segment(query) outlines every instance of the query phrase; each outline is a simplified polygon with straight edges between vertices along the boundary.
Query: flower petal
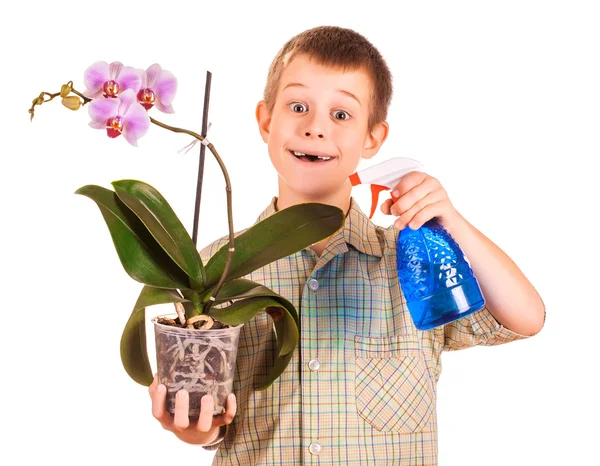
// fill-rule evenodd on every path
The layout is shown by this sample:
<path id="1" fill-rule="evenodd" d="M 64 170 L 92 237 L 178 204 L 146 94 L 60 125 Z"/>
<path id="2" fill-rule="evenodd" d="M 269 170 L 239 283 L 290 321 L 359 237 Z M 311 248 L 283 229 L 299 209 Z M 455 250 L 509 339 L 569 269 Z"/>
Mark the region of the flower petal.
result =
<path id="1" fill-rule="evenodd" d="M 106 127 L 106 120 L 104 123 L 96 121 L 91 121 L 87 124 L 91 127 L 97 129 L 105 129 Z"/>
<path id="2" fill-rule="evenodd" d="M 158 76 L 162 70 L 161 66 L 156 63 L 152 65 L 146 70 L 147 78 L 147 82 L 146 87 L 149 88 L 154 88 L 156 80 Z"/>
<path id="3" fill-rule="evenodd" d="M 155 84 L 152 88 L 154 91 L 160 98 L 163 104 L 168 105 L 173 101 L 177 88 L 177 80 L 174 75 L 170 71 L 162 70 L 157 77 Z"/>
<path id="4" fill-rule="evenodd" d="M 150 118 L 144 107 L 140 103 L 135 103 L 130 106 L 126 114 L 123 115 L 123 136 L 132 146 L 137 146 L 137 140 L 145 135 L 150 126 Z"/>
<path id="5" fill-rule="evenodd" d="M 109 69 L 109 71 L 110 79 L 115 80 L 119 77 L 124 65 L 120 62 L 116 61 L 112 63 L 111 62 Z"/>
<path id="6" fill-rule="evenodd" d="M 100 89 L 94 90 L 86 89 L 83 93 L 83 95 L 89 98 L 94 99 L 98 98 L 98 97 L 102 96 L 103 91 L 101 87 Z"/>
<path id="7" fill-rule="evenodd" d="M 109 80 L 109 64 L 105 61 L 98 61 L 93 64 L 86 69 L 84 73 L 84 83 L 87 89 L 91 92 L 95 92 L 102 89 L 104 83 Z M 88 95 L 85 93 L 88 91 L 84 91 L 84 95 Z"/>
<path id="8" fill-rule="evenodd" d="M 164 113 L 168 113 L 170 114 L 175 113 L 173 108 L 171 104 L 167 105 L 165 105 L 158 97 L 155 102 L 155 107 L 160 111 Z"/>
<path id="9" fill-rule="evenodd" d="M 126 114 L 133 103 L 136 103 L 136 92 L 131 89 L 127 89 L 120 94 L 118 99 L 119 103 L 118 108 L 118 115 L 122 116 Z"/>
<path id="10" fill-rule="evenodd" d="M 137 140 L 134 133 L 133 132 L 129 132 L 125 130 L 122 132 L 123 136 L 128 143 L 135 147 L 138 147 Z"/>
<path id="11" fill-rule="evenodd" d="M 132 89 L 137 94 L 140 88 L 142 79 L 139 70 L 132 67 L 125 67 L 121 72 L 119 77 L 117 81 L 122 91 L 128 89 Z"/>
<path id="12" fill-rule="evenodd" d="M 141 79 L 141 82 L 140 89 L 144 89 L 148 87 L 147 84 L 147 75 L 146 71 L 141 69 L 137 69 L 137 71 Z"/>
<path id="13" fill-rule="evenodd" d="M 117 112 L 119 104 L 119 99 L 114 99 L 96 99 L 92 101 L 89 105 L 89 114 L 93 121 L 105 124 L 108 119 L 117 116 Z"/>

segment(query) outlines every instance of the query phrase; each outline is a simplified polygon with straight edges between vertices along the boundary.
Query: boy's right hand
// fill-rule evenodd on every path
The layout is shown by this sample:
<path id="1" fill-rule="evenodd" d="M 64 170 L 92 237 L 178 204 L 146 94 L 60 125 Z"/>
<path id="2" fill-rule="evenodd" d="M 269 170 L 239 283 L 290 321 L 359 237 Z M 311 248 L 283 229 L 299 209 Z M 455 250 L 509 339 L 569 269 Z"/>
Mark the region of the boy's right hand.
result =
<path id="1" fill-rule="evenodd" d="M 212 443 L 217 438 L 221 426 L 230 424 L 236 413 L 236 399 L 233 393 L 228 394 L 226 413 L 213 417 L 213 403 L 212 396 L 206 395 L 202 397 L 199 419 L 191 424 L 188 416 L 189 402 L 189 396 L 186 390 L 177 391 L 175 402 L 175 412 L 173 417 L 166 409 L 166 385 L 158 383 L 158 378 L 155 374 L 153 382 L 149 387 L 149 391 L 152 401 L 152 414 L 161 424 L 163 428 L 172 432 L 180 439 L 187 443 L 205 445 Z"/>

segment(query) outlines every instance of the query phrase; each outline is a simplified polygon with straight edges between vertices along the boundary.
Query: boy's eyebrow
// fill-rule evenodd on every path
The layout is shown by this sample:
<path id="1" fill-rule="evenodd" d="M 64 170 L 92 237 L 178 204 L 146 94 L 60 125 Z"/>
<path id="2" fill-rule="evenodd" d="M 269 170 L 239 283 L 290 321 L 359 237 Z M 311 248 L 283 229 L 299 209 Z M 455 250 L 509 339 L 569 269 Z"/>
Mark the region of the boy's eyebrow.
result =
<path id="1" fill-rule="evenodd" d="M 340 92 L 346 95 L 347 95 L 357 101 L 360 107 L 361 103 L 360 100 L 353 94 L 349 92 L 342 89 L 336 89 L 337 92 Z M 289 87 L 301 87 L 305 88 L 308 87 L 301 83 L 291 82 L 293 83 L 288 83 L 282 90 L 282 92 Z"/>

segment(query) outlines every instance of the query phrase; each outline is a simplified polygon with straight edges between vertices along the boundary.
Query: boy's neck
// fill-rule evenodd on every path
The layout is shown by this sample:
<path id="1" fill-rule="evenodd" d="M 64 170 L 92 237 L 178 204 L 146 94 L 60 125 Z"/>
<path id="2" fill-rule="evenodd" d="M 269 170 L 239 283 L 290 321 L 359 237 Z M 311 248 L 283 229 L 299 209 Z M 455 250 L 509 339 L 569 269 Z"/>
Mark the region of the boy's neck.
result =
<path id="1" fill-rule="evenodd" d="M 346 217 L 349 212 L 351 201 L 351 184 L 345 185 L 338 191 L 325 196 L 317 197 L 312 197 L 300 194 L 290 190 L 280 181 L 279 186 L 279 191 L 275 207 L 277 211 L 302 203 L 321 203 L 338 207 L 343 211 Z M 320 257 L 328 243 L 329 238 L 325 238 L 324 240 L 309 247 Z"/>

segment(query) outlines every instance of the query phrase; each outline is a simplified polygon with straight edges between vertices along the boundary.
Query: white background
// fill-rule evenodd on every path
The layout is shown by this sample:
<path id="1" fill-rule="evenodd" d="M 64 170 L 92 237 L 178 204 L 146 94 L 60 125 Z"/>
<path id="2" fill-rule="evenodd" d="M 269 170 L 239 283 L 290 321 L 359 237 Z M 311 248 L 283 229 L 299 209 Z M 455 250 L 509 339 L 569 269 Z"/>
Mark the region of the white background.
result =
<path id="1" fill-rule="evenodd" d="M 11 2 L 3 8 L 0 31 L 2 68 L 1 162 L 2 332 L 1 344 L 2 450 L 12 464 L 209 464 L 214 454 L 179 441 L 152 419 L 147 389 L 131 381 L 122 368 L 119 355 L 119 336 L 142 286 L 125 274 L 97 206 L 90 199 L 72 194 L 85 183 L 110 187 L 110 181 L 126 178 L 145 180 L 163 193 L 191 233 L 198 151 L 176 154 L 191 139 L 153 126 L 136 148 L 88 127 L 88 111 L 70 112 L 57 100 L 38 108 L 32 124 L 26 110 L 40 91 L 57 92 L 69 79 L 83 92 L 83 70 L 96 60 L 115 61 L 144 69 L 156 61 L 180 79 L 174 115 L 154 114 L 158 120 L 200 131 L 205 72 L 213 72 L 210 139 L 222 156 L 232 180 L 235 231 L 251 225 L 277 192 L 277 177 L 255 124 L 254 107 L 261 98 L 269 64 L 281 46 L 294 34 L 322 24 L 352 28 L 365 35 L 381 52 L 393 72 L 395 93 L 389 115 L 391 134 L 378 155 L 358 168 L 396 156 L 416 157 L 444 185 L 457 209 L 516 262 L 543 297 L 547 310 L 546 328 L 534 338 L 506 345 L 443 354 L 443 373 L 438 385 L 439 455 L 441 465 L 596 464 L 599 409 L 597 384 L 599 307 L 597 300 L 599 255 L 597 234 L 600 101 L 600 10 L 594 1 L 412 2 L 359 2 L 164 2 Z M 225 185 L 218 165 L 207 150 L 199 248 L 227 233 Z M 369 211 L 369 187 L 359 186 L 352 192 L 364 211 Z M 378 211 L 372 221 L 387 227 L 394 220 Z"/>

